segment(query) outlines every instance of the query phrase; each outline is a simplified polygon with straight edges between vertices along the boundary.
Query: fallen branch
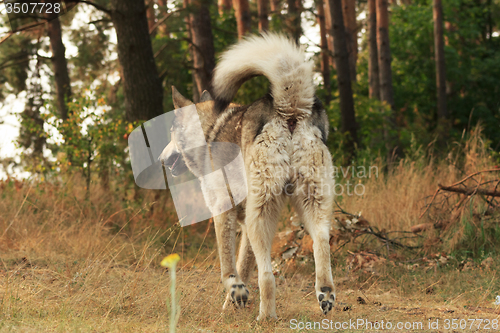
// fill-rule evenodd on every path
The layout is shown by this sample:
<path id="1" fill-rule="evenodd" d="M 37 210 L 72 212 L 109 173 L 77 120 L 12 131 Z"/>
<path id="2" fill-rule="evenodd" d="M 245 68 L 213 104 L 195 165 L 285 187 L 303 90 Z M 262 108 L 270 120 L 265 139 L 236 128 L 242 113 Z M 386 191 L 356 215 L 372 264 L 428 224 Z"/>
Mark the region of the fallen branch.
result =
<path id="1" fill-rule="evenodd" d="M 422 218 L 423 214 L 424 216 L 425 214 L 431 206 L 431 205 L 439 192 L 439 189 L 437 189 L 434 194 L 429 204 L 424 211 L 420 216 L 419 219 Z"/>
<path id="2" fill-rule="evenodd" d="M 479 171 L 468 176 L 463 179 L 462 180 L 451 185 L 449 186 L 455 186 L 461 184 L 467 180 L 475 176 L 476 175 L 483 173 L 492 172 L 500 172 L 500 169 L 498 168 L 494 168 L 496 169 L 490 169 Z"/>
<path id="3" fill-rule="evenodd" d="M 500 197 L 500 191 L 490 190 L 485 190 L 477 188 L 461 188 L 454 186 L 446 186 L 439 184 L 438 183 L 438 187 L 442 190 L 458 193 L 464 194 L 469 196 L 475 194 L 482 194 L 488 196 L 496 197 Z"/>
<path id="4" fill-rule="evenodd" d="M 487 197 L 500 197 L 500 192 L 496 190 L 499 184 L 500 184 L 500 180 L 497 179 L 483 182 L 478 181 L 473 177 L 480 174 L 482 178 L 482 174 L 492 172 L 500 172 L 500 168 L 496 168 L 494 169 L 488 169 L 476 172 L 451 185 L 447 186 L 438 184 L 438 188 L 434 193 L 430 202 L 426 206 L 425 210 L 419 217 L 420 220 L 429 210 L 433 206 L 434 202 L 438 195 L 443 194 L 443 190 L 444 191 L 462 194 L 466 195 L 466 198 L 476 194 L 481 194 Z M 480 189 L 480 187 L 495 181 L 498 183 L 493 190 Z M 477 186 L 471 187 L 466 187 L 464 182 L 471 179 L 477 183 Z M 488 203 L 489 205 L 493 204 L 490 201 L 484 198 Z M 463 203 L 462 199 L 459 204 Z M 456 205 L 455 209 L 458 207 Z M 458 187 L 461 185 L 462 187 Z"/>

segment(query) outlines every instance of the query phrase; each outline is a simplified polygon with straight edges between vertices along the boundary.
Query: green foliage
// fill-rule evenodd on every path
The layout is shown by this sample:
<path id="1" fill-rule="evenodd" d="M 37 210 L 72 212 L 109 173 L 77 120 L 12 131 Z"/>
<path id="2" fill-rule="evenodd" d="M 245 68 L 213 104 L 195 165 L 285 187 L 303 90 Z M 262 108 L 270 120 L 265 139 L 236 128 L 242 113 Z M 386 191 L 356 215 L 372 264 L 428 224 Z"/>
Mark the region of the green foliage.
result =
<path id="1" fill-rule="evenodd" d="M 185 20 L 189 12 L 188 10 L 184 10 L 172 15 L 165 21 L 168 30 L 166 35 L 157 30 L 157 33 L 152 40 L 153 51 L 159 75 L 163 81 L 164 91 L 164 96 L 163 103 L 165 113 L 174 109 L 171 95 L 171 87 L 174 86 L 186 96 L 193 97 L 193 82 L 191 74 L 192 65 L 190 60 L 189 49 L 190 42 Z M 182 9 L 183 5 L 182 1 L 175 1 L 176 10 Z M 162 13 L 166 13 L 166 9 L 162 9 Z"/>
<path id="2" fill-rule="evenodd" d="M 500 38 L 490 34 L 489 29 L 498 30 L 496 18 L 500 17 L 499 1 L 481 2 L 469 0 L 444 1 L 445 39 L 445 52 L 447 83 L 447 100 L 450 117 L 449 143 L 460 140 L 463 133 L 469 131 L 479 123 L 483 124 L 484 134 L 496 151 L 500 150 L 500 79 Z M 428 146 L 434 147 L 442 134 L 437 121 L 437 104 L 435 70 L 432 1 L 426 0 L 416 0 L 411 5 L 391 6 L 390 36 L 394 95 L 395 105 L 393 114 L 397 127 L 398 144 L 405 155 L 413 159 L 423 154 L 432 153 L 434 149 L 427 150 L 422 148 Z M 379 155 L 385 156 L 385 147 L 380 142 L 382 136 L 380 123 L 366 112 L 368 105 L 368 50 L 366 33 L 361 44 L 365 46 L 359 55 L 357 70 L 358 78 L 355 90 L 356 113 L 360 123 L 360 135 L 362 144 L 358 153 L 362 156 L 371 155 L 372 159 Z M 335 100 L 330 115 L 339 118 L 338 102 Z M 342 139 L 340 134 L 333 140 L 337 143 L 332 153 L 337 154 Z M 334 119 L 334 127 L 340 125 Z M 384 116 L 378 119 L 383 122 Z"/>
<path id="3" fill-rule="evenodd" d="M 90 83 L 101 73 L 106 64 L 110 54 L 108 49 L 109 37 L 105 32 L 106 24 L 95 24 L 90 27 L 91 29 L 87 26 L 82 26 L 79 28 L 71 31 L 71 35 L 78 49 L 78 53 L 72 60 L 75 67 L 74 70 L 78 73 L 78 77 L 81 79 L 88 76 L 90 80 Z"/>
<path id="4" fill-rule="evenodd" d="M 29 63 L 30 55 L 34 53 L 35 47 L 28 36 L 21 34 L 13 35 L 6 41 L 1 44 L 0 49 L 0 102 L 4 99 L 6 93 L 11 93 L 18 94 L 26 89 L 26 81 L 28 77 Z"/>
<path id="5" fill-rule="evenodd" d="M 466 212 L 462 217 L 459 226 L 455 229 L 458 229 L 458 234 L 461 236 L 454 252 L 457 257 L 462 258 L 484 259 L 489 256 L 498 254 L 500 241 L 500 226 L 494 221 L 499 216 L 487 216 L 485 207 L 480 214 L 474 214 L 473 200 L 471 200 L 467 208 Z"/>
<path id="6" fill-rule="evenodd" d="M 446 25 L 445 34 L 445 57 L 446 63 L 448 108 L 453 124 L 451 135 L 453 139 L 457 139 L 465 129 L 469 129 L 480 121 L 485 124 L 484 133 L 494 143 L 500 142 L 500 102 L 498 98 L 500 94 L 500 38 L 488 36 L 488 22 L 490 13 L 496 6 L 469 0 L 455 0 L 443 2 Z M 428 144 L 435 139 L 431 134 L 437 127 L 437 104 L 435 74 L 432 1 L 415 1 L 411 5 L 393 6 L 390 30 L 395 108 L 397 114 L 403 121 L 404 128 L 401 138 L 403 146 L 407 145 L 413 133 L 421 144 Z"/>
<path id="7" fill-rule="evenodd" d="M 92 173 L 97 172 L 102 176 L 101 181 L 107 183 L 107 177 L 111 172 L 117 175 L 122 174 L 131 168 L 128 166 L 126 149 L 128 135 L 139 123 L 128 123 L 122 120 L 121 115 L 114 112 L 107 106 L 104 98 L 96 96 L 86 89 L 79 95 L 74 97 L 73 101 L 68 103 L 69 116 L 63 123 L 54 108 L 47 104 L 48 114 L 44 114 L 44 119 L 51 129 L 46 133 L 48 141 L 56 141 L 48 147 L 56 154 L 57 160 L 52 167 L 52 171 L 57 173 L 76 169 L 82 172 L 88 182 L 87 191 L 91 180 Z M 62 138 L 62 142 L 56 138 Z"/>
<path id="8" fill-rule="evenodd" d="M 384 135 L 384 128 L 391 128 L 388 119 L 391 113 L 390 107 L 386 103 L 382 103 L 376 99 L 372 99 L 360 94 L 354 94 L 354 98 L 356 114 L 358 125 L 358 136 L 360 139 L 360 144 L 357 151 L 357 155 L 356 159 L 359 161 L 373 160 L 379 156 L 385 156 L 386 150 Z M 330 122 L 330 134 L 327 142 L 333 157 L 337 164 L 346 165 L 353 161 L 348 161 L 343 148 L 347 138 L 346 137 L 347 133 L 342 133 L 340 125 L 341 116 L 338 91 L 335 92 L 329 105 L 325 106 Z"/>

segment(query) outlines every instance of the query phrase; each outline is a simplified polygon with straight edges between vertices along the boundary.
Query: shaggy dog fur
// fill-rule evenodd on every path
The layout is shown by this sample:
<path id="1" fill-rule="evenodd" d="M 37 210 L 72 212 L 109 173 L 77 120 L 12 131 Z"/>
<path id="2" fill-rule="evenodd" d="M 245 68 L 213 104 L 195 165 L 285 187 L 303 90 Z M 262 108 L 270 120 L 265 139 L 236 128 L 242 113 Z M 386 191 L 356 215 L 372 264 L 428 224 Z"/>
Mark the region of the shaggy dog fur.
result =
<path id="1" fill-rule="evenodd" d="M 333 201 L 333 181 L 331 177 L 332 163 L 329 151 L 325 144 L 328 133 L 328 119 L 321 104 L 314 94 L 312 63 L 305 62 L 304 53 L 297 45 L 282 35 L 269 34 L 259 37 L 252 37 L 240 42 L 223 54 L 213 77 L 214 101 L 206 91 L 202 96 L 202 101 L 195 106 L 173 88 L 173 100 L 176 108 L 195 107 L 205 136 L 208 145 L 217 142 L 227 142 L 239 145 L 242 151 L 248 191 L 246 199 L 240 204 L 214 218 L 221 268 L 222 281 L 228 293 L 224 307 L 232 303 L 239 307 L 244 307 L 248 300 L 249 293 L 246 284 L 256 261 L 258 268 L 258 276 L 260 295 L 260 309 L 259 320 L 268 317 L 276 318 L 275 283 L 271 262 L 271 247 L 281 209 L 286 199 L 290 200 L 314 242 L 313 248 L 316 267 L 316 296 L 323 314 L 332 309 L 335 298 L 330 259 L 329 234 Z M 192 118 L 180 112 L 174 123 L 172 140 L 159 158 L 174 174 L 186 166 L 198 177 L 201 161 L 206 159 L 205 153 L 187 153 L 185 143 L 194 128 Z M 241 106 L 230 103 L 240 86 L 255 75 L 265 75 L 271 83 L 271 93 L 249 105 Z M 242 225 L 242 239 L 237 260 L 235 245 L 237 221 Z M 213 192 L 213 184 L 201 183 L 203 192 Z M 217 200 L 206 194 L 206 202 Z"/>

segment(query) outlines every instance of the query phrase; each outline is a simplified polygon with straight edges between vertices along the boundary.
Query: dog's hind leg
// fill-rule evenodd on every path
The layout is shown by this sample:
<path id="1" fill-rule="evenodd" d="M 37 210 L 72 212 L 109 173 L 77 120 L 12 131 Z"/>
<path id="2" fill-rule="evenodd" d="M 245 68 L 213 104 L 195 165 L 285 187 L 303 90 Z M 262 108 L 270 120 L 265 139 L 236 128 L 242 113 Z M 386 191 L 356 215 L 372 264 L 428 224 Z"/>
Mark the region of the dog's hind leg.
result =
<path id="1" fill-rule="evenodd" d="M 262 133 L 255 138 L 253 144 L 247 151 L 247 178 L 249 186 L 246 207 L 246 217 L 245 222 L 248 236 L 258 267 L 258 277 L 260 293 L 260 311 L 257 319 L 261 320 L 270 317 L 276 318 L 275 281 L 272 270 L 271 257 L 271 251 L 272 241 L 276 230 L 279 214 L 285 198 L 283 189 L 289 177 L 289 166 L 292 149 L 291 137 L 284 121 L 276 118 L 264 126 Z"/>
<path id="2" fill-rule="evenodd" d="M 258 278 L 260 294 L 260 310 L 257 320 L 261 320 L 267 317 L 277 318 L 276 311 L 275 288 L 275 279 L 272 271 L 271 256 L 271 249 L 273 237 L 275 233 L 282 201 L 280 197 L 275 197 L 262 206 L 256 205 L 254 201 L 255 199 L 250 193 L 247 199 L 247 213 L 246 224 L 250 243 L 255 256 L 258 268 Z"/>
<path id="3" fill-rule="evenodd" d="M 238 307 L 244 307 L 248 300 L 248 290 L 240 277 L 236 268 L 235 256 L 235 252 L 237 209 L 232 209 L 222 214 L 214 217 L 214 222 L 221 266 L 221 277 L 225 289 L 228 293 L 223 308 L 226 308 L 229 304 L 233 303 Z"/>
<path id="4" fill-rule="evenodd" d="M 332 275 L 330 256 L 329 234 L 331 226 L 331 215 L 333 208 L 333 180 L 331 176 L 332 165 L 331 156 L 327 148 L 316 135 L 305 135 L 300 138 L 300 142 L 294 142 L 296 149 L 293 156 L 292 166 L 299 172 L 294 176 L 295 190 L 292 196 L 292 202 L 296 209 L 300 219 L 304 224 L 313 241 L 313 246 L 316 275 L 316 296 L 322 311 L 325 315 L 332 309 L 335 299 L 335 293 Z"/>

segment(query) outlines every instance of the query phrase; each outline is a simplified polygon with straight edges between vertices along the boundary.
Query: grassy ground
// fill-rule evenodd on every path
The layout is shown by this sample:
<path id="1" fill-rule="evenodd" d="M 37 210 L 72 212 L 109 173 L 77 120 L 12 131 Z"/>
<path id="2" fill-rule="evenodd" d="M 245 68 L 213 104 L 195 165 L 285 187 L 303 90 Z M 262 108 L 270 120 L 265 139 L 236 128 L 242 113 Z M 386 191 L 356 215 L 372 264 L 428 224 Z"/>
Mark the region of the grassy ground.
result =
<path id="1" fill-rule="evenodd" d="M 336 323 L 362 320 L 381 322 L 422 324 L 425 331 L 438 331 L 428 329 L 428 322 L 439 320 L 439 331 L 443 331 L 446 319 L 500 319 L 500 309 L 491 302 L 500 287 L 497 275 L 498 266 L 460 271 L 453 265 L 432 270 L 412 270 L 405 267 L 387 267 L 379 274 L 353 273 L 339 266 L 335 271 L 338 302 L 334 310 L 325 317 L 320 312 L 314 296 L 313 275 L 308 271 L 296 272 L 287 276 L 277 276 L 277 301 L 279 322 L 256 323 L 255 319 L 258 313 L 258 293 L 256 277 L 252 279 L 250 285 L 252 300 L 247 309 L 221 311 L 224 295 L 220 281 L 219 270 L 214 256 L 209 256 L 205 263 L 195 267 L 179 269 L 179 289 L 182 312 L 178 326 L 180 332 L 271 331 L 289 331 L 301 322 L 322 322 L 325 318 Z M 168 274 L 155 263 L 136 266 L 124 263 L 100 260 L 54 261 L 40 258 L 33 260 L 3 260 L 4 267 L 0 274 L 1 288 L 0 331 L 47 332 L 53 331 L 64 332 L 72 331 L 99 332 L 155 332 L 166 331 L 168 326 L 168 311 L 169 283 Z M 362 298 L 367 304 L 360 304 L 357 298 Z M 399 331 L 422 331 L 416 325 L 414 330 Z M 356 331 L 346 327 L 346 331 Z"/>
<path id="2" fill-rule="evenodd" d="M 403 323 L 399 331 L 444 331 L 458 319 L 455 331 L 484 331 L 486 323 L 472 320 L 488 318 L 490 328 L 500 320 L 500 307 L 494 304 L 495 295 L 500 295 L 498 241 L 496 232 L 500 219 L 495 214 L 486 218 L 481 200 L 472 200 L 458 222 L 446 230 L 430 230 L 421 237 L 408 240 L 408 244 L 424 246 L 412 251 L 381 248 L 375 240 L 353 242 L 342 248 L 332 244 L 334 275 L 337 288 L 337 305 L 325 318 L 320 312 L 314 294 L 314 265 L 304 239 L 296 257 L 281 261 L 280 251 L 275 250 L 278 321 L 257 323 L 258 305 L 258 286 L 255 275 L 249 283 L 251 301 L 246 310 L 221 310 L 224 297 L 212 223 L 203 222 L 184 228 L 177 227 L 173 204 L 165 192 L 126 190 L 118 185 L 105 190 L 96 185 L 92 187 L 90 199 L 86 202 L 84 184 L 77 176 L 55 181 L 21 182 L 10 180 L 0 182 L 0 332 L 70 332 L 159 332 L 168 330 L 169 314 L 169 274 L 159 264 L 164 256 L 174 252 L 181 254 L 177 281 L 181 310 L 178 332 L 224 332 L 228 331 L 285 332 L 316 322 L 330 325 L 327 331 L 334 331 L 336 325 L 366 319 L 374 325 Z M 360 212 L 374 226 L 387 231 L 407 231 L 412 225 L 429 221 L 419 218 L 424 204 L 423 198 L 432 194 L 439 183 L 450 184 L 475 171 L 493 167 L 493 162 L 479 139 L 475 137 L 463 144 L 461 156 L 450 154 L 448 159 L 438 163 L 431 159 L 415 158 L 403 161 L 388 175 L 381 170 L 378 177 L 355 179 L 365 185 L 365 195 L 338 198 L 348 212 Z M 282 231 L 290 228 L 289 219 L 293 212 L 286 208 L 279 226 Z M 345 325 L 343 331 L 381 331 L 377 327 L 357 326 Z M 473 259 L 463 261 L 467 254 Z"/>

